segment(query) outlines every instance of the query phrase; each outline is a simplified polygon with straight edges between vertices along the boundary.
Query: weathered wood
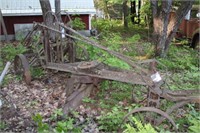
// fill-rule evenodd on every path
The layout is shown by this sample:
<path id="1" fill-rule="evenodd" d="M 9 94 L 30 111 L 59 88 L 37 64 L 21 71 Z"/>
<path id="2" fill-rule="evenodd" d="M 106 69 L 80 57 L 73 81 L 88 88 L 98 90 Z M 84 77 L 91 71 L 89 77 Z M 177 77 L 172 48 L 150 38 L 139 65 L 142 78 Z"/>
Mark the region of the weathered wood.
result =
<path id="1" fill-rule="evenodd" d="M 65 64 L 51 63 L 50 62 L 46 64 L 45 68 L 57 70 L 67 72 L 69 72 L 73 74 L 81 75 L 85 75 L 102 79 L 116 80 L 117 81 L 133 84 L 137 84 L 144 85 L 152 86 L 153 84 L 153 83 L 150 77 L 146 76 L 143 76 L 132 71 L 124 70 L 118 71 L 114 71 L 104 68 L 97 67 L 89 70 L 90 71 L 84 70 L 80 70 L 77 68 L 78 64 L 76 63 L 69 63 Z"/>
<path id="2" fill-rule="evenodd" d="M 83 98 L 89 96 L 91 92 L 94 87 L 94 85 L 92 84 L 80 84 L 80 88 L 69 96 L 66 101 L 67 103 L 64 105 L 63 110 L 64 114 L 67 114 L 72 110 L 76 109 L 81 103 Z"/>

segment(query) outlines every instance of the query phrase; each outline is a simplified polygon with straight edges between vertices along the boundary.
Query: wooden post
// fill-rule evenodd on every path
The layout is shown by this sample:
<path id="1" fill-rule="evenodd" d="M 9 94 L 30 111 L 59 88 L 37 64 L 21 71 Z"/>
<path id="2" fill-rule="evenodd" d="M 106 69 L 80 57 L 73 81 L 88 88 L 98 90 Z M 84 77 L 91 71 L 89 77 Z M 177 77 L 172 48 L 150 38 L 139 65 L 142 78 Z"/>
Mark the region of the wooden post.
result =
<path id="1" fill-rule="evenodd" d="M 8 43 L 9 42 L 8 37 L 7 31 L 5 25 L 3 17 L 1 10 L 0 8 L 0 26 L 2 26 L 4 35 L 5 35 L 5 39 Z"/>

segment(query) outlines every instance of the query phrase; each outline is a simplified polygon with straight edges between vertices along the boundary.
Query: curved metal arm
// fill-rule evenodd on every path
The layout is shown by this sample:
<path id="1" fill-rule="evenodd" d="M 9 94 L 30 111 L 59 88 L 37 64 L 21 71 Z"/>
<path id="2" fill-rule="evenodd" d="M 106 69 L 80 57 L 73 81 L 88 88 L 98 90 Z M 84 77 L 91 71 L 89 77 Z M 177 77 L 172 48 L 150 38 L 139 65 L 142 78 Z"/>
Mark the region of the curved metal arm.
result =
<path id="1" fill-rule="evenodd" d="M 52 13 L 50 14 L 53 15 L 57 23 L 58 22 L 59 22 L 57 17 L 55 13 L 52 11 L 48 11 L 47 13 L 46 11 L 45 18 L 46 19 L 48 13 Z"/>

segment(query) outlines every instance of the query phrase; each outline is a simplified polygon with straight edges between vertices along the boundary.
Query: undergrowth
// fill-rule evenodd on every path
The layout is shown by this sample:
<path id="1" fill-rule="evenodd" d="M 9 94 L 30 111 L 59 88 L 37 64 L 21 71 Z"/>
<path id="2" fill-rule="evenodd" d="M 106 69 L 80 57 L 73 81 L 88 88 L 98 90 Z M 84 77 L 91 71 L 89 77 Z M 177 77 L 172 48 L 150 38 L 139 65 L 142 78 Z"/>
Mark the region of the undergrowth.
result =
<path id="1" fill-rule="evenodd" d="M 17 54 L 21 54 L 27 51 L 26 47 L 24 46 L 20 43 L 16 46 L 15 46 L 12 44 L 6 44 L 6 45 L 1 47 L 1 56 L 3 61 L 5 62 L 9 61 L 13 61 L 15 57 Z"/>
<path id="2" fill-rule="evenodd" d="M 167 58 L 157 58 L 158 61 L 161 62 L 164 67 L 159 65 L 157 70 L 163 73 L 167 74 L 166 81 L 168 85 L 166 89 L 176 90 L 191 89 L 199 89 L 199 81 L 200 77 L 199 72 L 199 56 L 198 52 L 192 49 L 185 45 L 181 46 L 177 46 L 172 44 L 169 51 Z M 133 34 L 128 36 L 123 36 L 122 32 L 115 32 L 115 25 L 111 24 L 113 23 L 108 21 L 104 22 L 97 23 L 96 27 L 101 28 L 102 36 L 98 41 L 103 45 L 114 51 L 120 52 L 133 58 L 133 60 L 140 59 L 145 59 L 151 57 L 153 54 L 153 45 L 146 40 L 141 39 L 144 37 L 140 34 Z M 130 89 L 125 89 L 121 92 L 126 95 L 121 95 L 120 89 L 125 88 L 121 83 L 113 82 L 106 81 L 101 83 L 101 89 L 97 96 L 99 97 L 99 101 L 95 98 L 96 102 L 95 103 L 105 111 L 101 116 L 98 121 L 100 125 L 102 131 L 107 132 L 117 131 L 116 125 L 120 123 L 121 114 L 124 114 L 124 110 L 118 105 L 119 101 L 123 101 L 123 104 L 125 99 L 129 99 L 127 101 L 131 101 L 131 90 L 133 87 L 129 90 Z M 178 126 L 178 130 L 181 132 L 193 132 L 198 131 L 199 117 L 195 117 L 189 113 L 191 111 L 187 107 L 182 108 L 188 111 L 180 118 L 177 119 L 175 116 L 175 121 Z M 112 62 L 106 62 L 106 60 L 109 61 L 110 55 L 108 56 L 98 49 L 89 46 L 87 49 L 92 56 L 90 58 L 103 61 L 111 66 L 116 63 L 118 67 L 122 68 L 126 68 L 115 60 Z M 150 131 L 154 132 L 171 132 L 166 129 L 162 130 L 163 129 L 152 128 L 152 126 L 147 124 L 147 125 L 142 125 L 143 127 L 141 131 L 145 133 L 145 127 L 147 126 L 146 132 Z M 123 125 L 124 132 L 140 132 L 140 130 L 136 128 L 126 124 Z M 142 95 L 140 86 L 136 86 L 134 89 L 136 94 L 140 95 L 140 99 Z M 161 106 L 164 110 L 173 105 L 173 103 L 168 103 L 166 100 L 165 106 Z M 199 116 L 200 114 L 192 105 L 195 113 Z M 131 107 L 131 103 L 129 102 L 126 104 L 126 108 Z M 105 23 L 109 23 L 106 28 L 104 27 Z M 135 58 L 138 57 L 142 57 L 144 56 L 147 58 Z M 96 54 L 100 52 L 102 54 Z M 90 99 L 91 102 L 94 99 Z M 187 129 L 184 128 L 186 125 Z M 187 115 L 190 117 L 185 117 Z"/>
<path id="3" fill-rule="evenodd" d="M 130 124 L 126 124 L 126 129 L 122 132 L 125 133 L 157 133 L 157 131 L 153 128 L 151 124 L 147 123 L 149 124 L 145 124 L 143 125 L 140 120 L 139 122 L 135 117 L 132 117 L 132 121 L 135 125 L 135 127 L 131 126 Z"/>
<path id="4" fill-rule="evenodd" d="M 186 46 L 180 47 L 174 46 L 176 45 L 171 45 L 168 56 L 165 58 L 159 58 L 158 60 L 167 67 L 168 71 L 168 80 L 167 80 L 170 85 L 170 87 L 172 90 L 183 89 L 200 89 L 199 86 L 200 77 L 199 70 L 199 65 L 198 51 L 196 51 Z"/>
<path id="5" fill-rule="evenodd" d="M 13 67 L 12 67 L 15 56 L 19 54 L 25 54 L 23 53 L 27 52 L 27 48 L 21 43 L 20 42 L 14 45 L 10 43 L 8 44 L 4 44 L 6 45 L 1 46 L 0 53 L 1 54 L 0 57 L 0 73 L 2 72 L 4 67 L 6 63 L 6 62 L 10 61 L 12 64 L 10 68 L 11 69 L 13 69 Z M 33 78 L 38 78 L 44 75 L 44 73 L 43 69 L 39 68 L 35 68 L 31 67 L 30 70 Z M 17 75 L 15 76 L 11 75 L 11 73 L 7 74 L 3 82 L 3 85 L 7 84 L 9 80 L 13 79 L 14 78 L 20 80 L 22 80 L 22 76 L 21 75 Z M 12 72 L 13 72 L 13 70 L 9 71 Z"/>

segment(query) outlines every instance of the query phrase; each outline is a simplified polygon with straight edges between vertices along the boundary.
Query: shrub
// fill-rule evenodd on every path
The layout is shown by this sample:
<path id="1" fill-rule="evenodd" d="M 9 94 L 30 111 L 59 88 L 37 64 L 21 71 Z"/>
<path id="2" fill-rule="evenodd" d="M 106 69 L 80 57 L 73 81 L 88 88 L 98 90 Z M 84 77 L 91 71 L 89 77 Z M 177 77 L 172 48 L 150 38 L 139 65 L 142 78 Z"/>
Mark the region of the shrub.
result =
<path id="1" fill-rule="evenodd" d="M 28 50 L 21 44 L 18 44 L 16 47 L 11 44 L 6 44 L 8 45 L 3 46 L 1 49 L 2 58 L 4 62 L 11 61 L 14 59 L 17 54 L 21 54 L 25 52 L 26 51 Z"/>
<path id="2" fill-rule="evenodd" d="M 126 129 L 122 132 L 125 133 L 157 133 L 157 131 L 153 128 L 151 124 L 147 123 L 149 124 L 145 124 L 143 125 L 140 121 L 139 122 L 136 118 L 132 117 L 132 122 L 133 122 L 135 127 L 131 126 L 130 124 L 126 124 Z"/>
<path id="3" fill-rule="evenodd" d="M 81 21 L 81 19 L 77 17 L 74 19 L 73 18 L 72 24 L 73 28 L 77 30 L 82 30 L 86 28 L 85 23 Z"/>

